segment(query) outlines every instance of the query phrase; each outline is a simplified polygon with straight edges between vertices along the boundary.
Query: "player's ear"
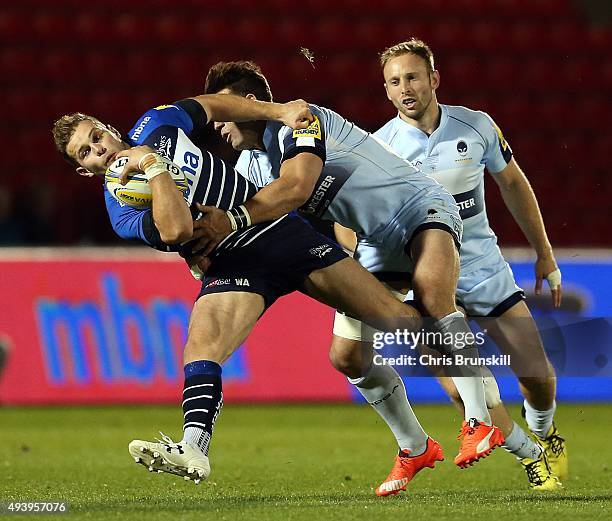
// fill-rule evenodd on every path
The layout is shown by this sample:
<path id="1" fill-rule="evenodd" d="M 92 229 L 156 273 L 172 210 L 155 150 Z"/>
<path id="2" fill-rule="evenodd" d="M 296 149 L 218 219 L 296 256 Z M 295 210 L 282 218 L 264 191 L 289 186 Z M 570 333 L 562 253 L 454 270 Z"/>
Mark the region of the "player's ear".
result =
<path id="1" fill-rule="evenodd" d="M 86 177 L 93 177 L 95 174 L 92 172 L 83 167 L 77 167 L 76 170 L 77 174 Z"/>
<path id="2" fill-rule="evenodd" d="M 254 94 L 250 93 L 245 96 L 247 99 L 256 100 L 257 100 L 257 98 Z"/>
<path id="3" fill-rule="evenodd" d="M 387 97 L 390 100 L 388 101 L 393 101 L 389 93 L 388 87 L 386 82 L 383 83 Z"/>
<path id="4" fill-rule="evenodd" d="M 433 90 L 435 90 L 439 87 L 440 83 L 440 75 L 438 70 L 435 70 L 430 73 L 431 85 Z"/>

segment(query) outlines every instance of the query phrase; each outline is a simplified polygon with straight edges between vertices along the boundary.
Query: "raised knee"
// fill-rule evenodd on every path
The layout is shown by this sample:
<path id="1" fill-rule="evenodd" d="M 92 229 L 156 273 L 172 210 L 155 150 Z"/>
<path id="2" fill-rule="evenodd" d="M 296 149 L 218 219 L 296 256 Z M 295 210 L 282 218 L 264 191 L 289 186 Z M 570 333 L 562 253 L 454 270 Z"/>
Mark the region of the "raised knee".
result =
<path id="1" fill-rule="evenodd" d="M 334 368 L 349 378 L 359 378 L 362 374 L 362 370 L 360 358 L 355 355 L 356 354 L 348 350 L 338 350 L 332 348 L 329 353 L 329 358 L 331 363 Z"/>
<path id="2" fill-rule="evenodd" d="M 415 295 L 419 309 L 422 313 L 428 316 L 440 318 L 454 311 L 455 307 L 453 295 L 448 295 L 440 289 L 434 280 L 429 280 L 429 277 L 426 277 L 415 284 Z"/>
<path id="3" fill-rule="evenodd" d="M 520 383 L 527 389 L 532 392 L 536 393 L 540 393 L 544 391 L 550 387 L 555 385 L 555 378 L 554 373 L 551 375 L 543 376 L 523 377 L 519 377 Z"/>

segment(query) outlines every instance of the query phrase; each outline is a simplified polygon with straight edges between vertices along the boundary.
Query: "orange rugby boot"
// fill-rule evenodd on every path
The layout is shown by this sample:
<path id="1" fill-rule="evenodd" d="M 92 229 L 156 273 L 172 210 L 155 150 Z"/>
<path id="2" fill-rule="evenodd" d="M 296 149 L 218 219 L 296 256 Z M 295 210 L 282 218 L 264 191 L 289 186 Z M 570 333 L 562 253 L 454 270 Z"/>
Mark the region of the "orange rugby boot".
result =
<path id="1" fill-rule="evenodd" d="M 438 442 L 428 437 L 425 452 L 419 456 L 409 457 L 409 451 L 402 449 L 396 458 L 395 464 L 385 481 L 378 486 L 376 490 L 376 496 L 382 496 L 393 495 L 406 490 L 406 486 L 419 471 L 425 467 L 434 468 L 435 461 L 443 461 L 444 458 L 442 449 Z"/>

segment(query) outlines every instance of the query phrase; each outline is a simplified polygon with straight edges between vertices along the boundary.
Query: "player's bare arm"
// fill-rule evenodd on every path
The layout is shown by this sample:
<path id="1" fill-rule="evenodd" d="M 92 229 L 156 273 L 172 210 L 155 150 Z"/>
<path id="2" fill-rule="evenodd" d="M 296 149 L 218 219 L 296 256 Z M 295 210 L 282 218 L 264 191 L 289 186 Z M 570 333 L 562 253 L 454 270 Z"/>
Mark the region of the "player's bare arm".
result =
<path id="1" fill-rule="evenodd" d="M 296 129 L 307 128 L 313 119 L 308 104 L 301 99 L 284 103 L 267 102 L 230 94 L 206 94 L 192 98 L 202 105 L 209 121 L 222 122 L 227 121 L 240 122 L 244 121 L 265 120 L 277 121 Z"/>
<path id="2" fill-rule="evenodd" d="M 302 206 L 311 195 L 323 167 L 323 162 L 317 155 L 309 153 L 301 153 L 283 163 L 280 172 L 280 177 L 262 189 L 243 205 L 250 216 L 250 223 L 254 224 L 274 220 Z M 228 213 L 213 207 L 205 207 L 198 205 L 203 216 L 194 223 L 194 237 L 199 239 L 194 245 L 193 251 L 207 254 L 233 230 L 231 221 Z"/>
<path id="3" fill-rule="evenodd" d="M 558 272 L 558 268 L 551 245 L 547 236 L 543 220 L 535 194 L 527 178 L 513 157 L 504 170 L 493 176 L 499 186 L 504 202 L 527 239 L 536 252 L 537 256 L 535 267 L 536 284 L 535 288 L 536 294 L 540 294 L 543 278 L 549 279 L 554 306 L 560 307 L 562 293 L 560 280 L 550 279 L 551 274 Z"/>
<path id="4" fill-rule="evenodd" d="M 148 181 L 152 194 L 152 210 L 154 223 L 160 234 L 161 239 L 168 244 L 177 244 L 190 239 L 193 233 L 192 217 L 186 202 L 176 185 L 170 173 L 162 170 L 158 175 L 151 176 Z M 117 158 L 126 157 L 130 159 L 123 169 L 122 181 L 126 181 L 130 174 L 139 171 L 146 171 L 157 164 L 159 157 L 152 148 L 145 146 L 137 146 L 118 153 Z"/>

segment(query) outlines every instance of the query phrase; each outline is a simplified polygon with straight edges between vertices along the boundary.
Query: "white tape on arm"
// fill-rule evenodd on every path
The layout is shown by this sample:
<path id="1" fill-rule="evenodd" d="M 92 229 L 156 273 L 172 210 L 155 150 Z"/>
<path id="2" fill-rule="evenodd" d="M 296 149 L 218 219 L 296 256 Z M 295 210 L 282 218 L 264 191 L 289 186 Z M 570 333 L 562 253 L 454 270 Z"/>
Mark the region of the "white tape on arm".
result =
<path id="1" fill-rule="evenodd" d="M 556 270 L 552 272 L 545 277 L 548 283 L 551 290 L 556 290 L 561 285 L 562 275 L 561 277 L 561 272 L 558 268 Z"/>

